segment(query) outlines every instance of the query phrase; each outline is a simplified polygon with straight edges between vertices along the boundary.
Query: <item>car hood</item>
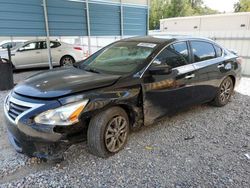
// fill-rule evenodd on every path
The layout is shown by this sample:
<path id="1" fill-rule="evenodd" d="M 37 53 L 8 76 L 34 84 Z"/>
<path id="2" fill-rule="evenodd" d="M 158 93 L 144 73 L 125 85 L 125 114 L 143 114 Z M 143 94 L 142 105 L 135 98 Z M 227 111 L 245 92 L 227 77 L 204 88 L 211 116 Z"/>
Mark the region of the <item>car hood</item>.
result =
<path id="1" fill-rule="evenodd" d="M 79 69 L 73 67 L 71 68 L 60 68 L 49 71 L 42 72 L 30 77 L 23 82 L 19 84 L 14 88 L 14 92 L 18 94 L 31 97 L 42 98 L 53 98 L 60 97 L 78 92 L 94 89 L 111 85 L 115 83 L 119 78 L 120 76 L 117 75 L 101 74 L 89 72 Z"/>

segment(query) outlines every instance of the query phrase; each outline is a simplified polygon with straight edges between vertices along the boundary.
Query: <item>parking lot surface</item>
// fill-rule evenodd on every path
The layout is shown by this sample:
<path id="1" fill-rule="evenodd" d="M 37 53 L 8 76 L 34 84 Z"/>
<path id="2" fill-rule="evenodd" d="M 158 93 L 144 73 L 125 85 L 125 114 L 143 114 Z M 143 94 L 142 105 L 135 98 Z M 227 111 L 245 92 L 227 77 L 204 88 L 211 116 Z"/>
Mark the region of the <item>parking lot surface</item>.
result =
<path id="1" fill-rule="evenodd" d="M 131 133 L 126 148 L 117 154 L 107 159 L 98 158 L 88 153 L 86 142 L 71 146 L 65 153 L 65 160 L 59 164 L 49 163 L 43 162 L 35 158 L 29 158 L 24 155 L 16 153 L 9 143 L 7 138 L 3 115 L 3 101 L 7 93 L 0 90 L 0 187 L 117 187 L 176 187 L 180 188 L 189 187 L 250 187 L 250 92 L 250 78 L 243 78 L 241 84 L 238 88 L 230 103 L 227 106 L 220 108 L 213 107 L 206 104 L 192 107 L 171 117 L 167 117 L 162 121 L 140 131 Z M 19 82 L 26 77 L 35 73 L 34 71 L 15 73 L 15 81 Z"/>

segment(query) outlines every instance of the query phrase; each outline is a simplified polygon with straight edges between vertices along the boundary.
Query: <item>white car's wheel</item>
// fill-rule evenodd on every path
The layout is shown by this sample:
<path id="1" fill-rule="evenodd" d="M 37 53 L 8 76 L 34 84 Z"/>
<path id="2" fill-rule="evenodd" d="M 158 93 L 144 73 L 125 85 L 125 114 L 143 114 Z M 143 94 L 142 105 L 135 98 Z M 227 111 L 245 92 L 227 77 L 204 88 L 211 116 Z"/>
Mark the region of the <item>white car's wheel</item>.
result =
<path id="1" fill-rule="evenodd" d="M 61 58 L 60 63 L 61 66 L 72 66 L 73 64 L 74 62 L 75 64 L 75 61 L 73 57 L 69 56 L 65 56 Z"/>

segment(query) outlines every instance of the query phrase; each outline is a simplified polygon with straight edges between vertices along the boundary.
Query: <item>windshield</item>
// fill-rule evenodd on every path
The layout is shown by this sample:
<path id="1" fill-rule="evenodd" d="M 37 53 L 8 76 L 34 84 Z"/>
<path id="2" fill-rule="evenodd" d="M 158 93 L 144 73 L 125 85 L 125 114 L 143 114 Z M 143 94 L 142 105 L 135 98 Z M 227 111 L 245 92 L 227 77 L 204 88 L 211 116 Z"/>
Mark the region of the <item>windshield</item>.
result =
<path id="1" fill-rule="evenodd" d="M 132 42 L 117 42 L 110 46 L 101 50 L 95 54 L 91 56 L 85 61 L 83 63 L 80 67 L 86 70 L 91 70 L 97 72 L 101 72 L 117 74 L 125 74 L 133 72 L 137 67 L 143 63 L 144 63 L 145 59 L 151 54 L 153 50 L 156 46 L 157 45 L 152 43 Z"/>

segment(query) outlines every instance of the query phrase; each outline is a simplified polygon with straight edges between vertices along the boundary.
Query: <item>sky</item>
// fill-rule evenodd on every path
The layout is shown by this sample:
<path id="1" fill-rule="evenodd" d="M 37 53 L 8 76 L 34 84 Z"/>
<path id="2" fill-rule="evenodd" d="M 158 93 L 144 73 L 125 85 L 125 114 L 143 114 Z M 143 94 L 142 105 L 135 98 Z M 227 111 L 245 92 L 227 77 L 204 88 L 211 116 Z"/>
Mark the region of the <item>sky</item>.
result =
<path id="1" fill-rule="evenodd" d="M 203 0 L 204 4 L 213 9 L 217 10 L 221 12 L 233 12 L 234 9 L 233 8 L 234 4 L 239 1 L 237 0 Z"/>

